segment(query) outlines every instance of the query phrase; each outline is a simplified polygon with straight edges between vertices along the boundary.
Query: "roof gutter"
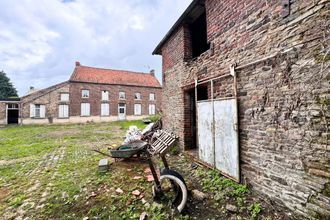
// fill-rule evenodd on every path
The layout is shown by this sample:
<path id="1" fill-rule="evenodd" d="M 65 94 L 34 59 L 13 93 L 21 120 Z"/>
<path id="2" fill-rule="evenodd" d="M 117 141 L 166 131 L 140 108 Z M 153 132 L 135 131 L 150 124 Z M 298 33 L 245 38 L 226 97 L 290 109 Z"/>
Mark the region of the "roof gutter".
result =
<path id="1" fill-rule="evenodd" d="M 152 53 L 152 55 L 161 55 L 161 49 L 162 47 L 172 35 L 182 23 L 186 18 L 187 16 L 201 0 L 193 0 L 192 2 L 180 17 L 167 33 L 163 39 L 160 42 L 157 46 Z"/>

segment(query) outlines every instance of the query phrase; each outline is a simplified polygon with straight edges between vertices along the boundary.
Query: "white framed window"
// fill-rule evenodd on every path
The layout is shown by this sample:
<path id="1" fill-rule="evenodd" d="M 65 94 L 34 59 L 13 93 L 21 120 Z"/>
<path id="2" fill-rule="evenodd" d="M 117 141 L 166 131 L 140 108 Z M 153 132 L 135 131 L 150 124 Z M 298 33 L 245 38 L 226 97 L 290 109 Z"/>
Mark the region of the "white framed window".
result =
<path id="1" fill-rule="evenodd" d="M 69 116 L 69 106 L 67 105 L 59 105 L 59 118 L 68 118 Z"/>
<path id="2" fill-rule="evenodd" d="M 109 91 L 104 91 L 106 90 L 102 91 L 102 101 L 108 101 L 109 99 Z"/>
<path id="3" fill-rule="evenodd" d="M 81 116 L 90 116 L 90 103 L 81 103 Z"/>
<path id="4" fill-rule="evenodd" d="M 45 105 L 37 104 L 30 104 L 30 117 L 33 118 L 45 118 L 45 114 L 46 108 L 45 110 Z"/>
<path id="5" fill-rule="evenodd" d="M 141 104 L 134 104 L 134 115 L 141 115 L 142 114 L 142 110 L 140 109 L 142 109 Z"/>
<path id="6" fill-rule="evenodd" d="M 141 93 L 135 93 L 135 100 L 141 100 Z"/>
<path id="7" fill-rule="evenodd" d="M 154 101 L 155 99 L 155 94 L 154 93 L 150 93 L 149 95 L 149 99 L 150 101 Z"/>
<path id="8" fill-rule="evenodd" d="M 150 104 L 149 107 L 149 115 L 155 115 L 156 113 L 156 109 L 154 104 Z"/>
<path id="9" fill-rule="evenodd" d="M 18 104 L 7 104 L 7 109 L 18 109 L 18 107 L 19 109 Z"/>
<path id="10" fill-rule="evenodd" d="M 90 93 L 89 95 L 89 90 L 82 90 L 82 98 L 89 98 L 89 97 Z"/>
<path id="11" fill-rule="evenodd" d="M 109 116 L 110 114 L 109 108 L 109 104 L 107 103 L 102 103 L 101 106 L 101 116 Z"/>
<path id="12" fill-rule="evenodd" d="M 119 92 L 119 99 L 126 99 L 126 95 L 125 92 Z"/>
<path id="13" fill-rule="evenodd" d="M 60 96 L 60 101 L 69 101 L 69 93 L 61 93 Z"/>

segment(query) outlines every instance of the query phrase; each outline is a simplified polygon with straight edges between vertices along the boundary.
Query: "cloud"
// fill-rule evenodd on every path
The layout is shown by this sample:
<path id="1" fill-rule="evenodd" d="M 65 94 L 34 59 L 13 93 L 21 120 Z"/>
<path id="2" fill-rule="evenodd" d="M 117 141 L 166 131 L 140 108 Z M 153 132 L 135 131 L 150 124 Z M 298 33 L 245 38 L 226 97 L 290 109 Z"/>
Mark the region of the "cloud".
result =
<path id="1" fill-rule="evenodd" d="M 127 0 L 123 1 L 109 0 L 36 0 L 32 2 L 28 0 L 12 0 L 10 1 L 0 1 L 0 66 L 9 76 L 21 95 L 25 94 L 29 86 L 34 86 L 38 88 L 43 88 L 67 80 L 73 71 L 75 61 L 78 60 L 84 65 L 108 68 L 125 69 L 145 72 L 156 68 L 156 75 L 160 80 L 161 68 L 161 58 L 150 54 L 162 38 L 192 0 Z"/>

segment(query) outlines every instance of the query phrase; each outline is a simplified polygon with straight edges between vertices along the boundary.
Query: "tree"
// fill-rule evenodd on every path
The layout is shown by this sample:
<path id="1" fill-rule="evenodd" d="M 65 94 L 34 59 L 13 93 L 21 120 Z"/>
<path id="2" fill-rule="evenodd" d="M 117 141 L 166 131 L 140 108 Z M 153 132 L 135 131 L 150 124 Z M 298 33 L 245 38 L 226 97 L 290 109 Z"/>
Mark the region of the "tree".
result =
<path id="1" fill-rule="evenodd" d="M 14 87 L 12 83 L 11 83 L 9 78 L 7 77 L 5 72 L 3 71 L 1 71 L 0 74 L 0 99 L 2 99 L 12 97 L 17 97 L 17 91 Z"/>

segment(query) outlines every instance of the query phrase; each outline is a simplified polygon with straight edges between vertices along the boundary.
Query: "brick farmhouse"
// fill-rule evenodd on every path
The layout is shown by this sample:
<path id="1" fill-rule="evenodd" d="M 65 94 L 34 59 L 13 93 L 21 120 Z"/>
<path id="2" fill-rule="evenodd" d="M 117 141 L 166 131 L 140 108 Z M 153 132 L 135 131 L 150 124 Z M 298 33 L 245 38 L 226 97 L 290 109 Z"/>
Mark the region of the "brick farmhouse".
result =
<path id="1" fill-rule="evenodd" d="M 159 82 L 154 75 L 154 71 L 147 73 L 140 73 L 128 71 L 105 69 L 84 66 L 76 61 L 76 66 L 69 80 L 39 91 L 35 91 L 25 96 L 21 97 L 20 101 L 15 100 L 13 105 L 13 101 L 7 100 L 0 101 L 0 123 L 5 124 L 9 123 L 30 124 L 63 123 L 105 122 L 110 121 L 140 119 L 148 116 L 157 114 L 161 107 L 161 94 L 162 88 Z M 7 112 L 17 111 L 17 115 L 10 116 Z M 16 107 L 12 110 L 8 108 Z"/>
<path id="2" fill-rule="evenodd" d="M 179 142 L 181 149 L 193 155 L 202 162 L 217 168 L 226 175 L 233 177 L 226 172 L 226 156 L 233 159 L 237 170 L 231 171 L 239 176 L 233 179 L 250 184 L 256 192 L 266 195 L 273 201 L 290 209 L 297 218 L 330 219 L 330 193 L 329 103 L 329 26 L 329 1 L 319 0 L 246 1 L 236 0 L 194 0 L 152 53 L 162 56 L 163 76 L 163 116 L 165 129 L 173 131 L 180 137 Z M 229 121 L 233 121 L 230 126 L 224 127 Z M 234 114 L 226 116 L 228 112 Z M 210 146 L 202 149 L 204 145 Z M 227 151 L 222 151 L 225 146 Z"/>

